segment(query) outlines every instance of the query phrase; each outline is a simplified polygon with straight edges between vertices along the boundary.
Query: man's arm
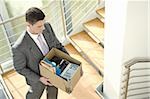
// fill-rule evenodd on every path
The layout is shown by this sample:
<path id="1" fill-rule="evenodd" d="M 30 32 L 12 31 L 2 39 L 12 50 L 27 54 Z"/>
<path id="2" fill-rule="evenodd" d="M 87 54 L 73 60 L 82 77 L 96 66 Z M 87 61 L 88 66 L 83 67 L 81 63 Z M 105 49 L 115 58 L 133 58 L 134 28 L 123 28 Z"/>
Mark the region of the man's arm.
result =
<path id="1" fill-rule="evenodd" d="M 17 48 L 12 48 L 13 55 L 13 59 L 15 70 L 20 74 L 24 76 L 31 81 L 36 82 L 38 82 L 40 78 L 40 75 L 37 74 L 28 68 L 27 69 L 26 62 L 26 58 L 24 54 L 20 52 Z"/>
<path id="2" fill-rule="evenodd" d="M 50 24 L 49 23 L 45 23 L 49 26 L 46 26 L 46 27 L 51 34 L 52 32 L 52 34 L 54 38 L 54 42 L 56 46 L 56 48 L 57 48 L 62 51 L 68 54 L 69 54 L 64 47 L 57 38 Z"/>

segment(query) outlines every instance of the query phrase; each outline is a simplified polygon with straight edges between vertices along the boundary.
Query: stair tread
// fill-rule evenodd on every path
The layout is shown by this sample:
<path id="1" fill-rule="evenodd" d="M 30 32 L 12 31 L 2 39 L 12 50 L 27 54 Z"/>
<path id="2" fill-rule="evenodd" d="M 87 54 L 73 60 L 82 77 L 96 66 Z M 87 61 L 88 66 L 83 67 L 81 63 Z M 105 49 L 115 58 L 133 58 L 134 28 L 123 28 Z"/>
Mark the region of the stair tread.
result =
<path id="1" fill-rule="evenodd" d="M 105 19 L 104 18 L 100 18 L 100 20 L 104 23 L 105 23 Z"/>
<path id="2" fill-rule="evenodd" d="M 90 32 L 91 33 L 100 40 L 102 40 L 104 37 L 104 23 L 97 18 L 96 18 L 94 19 L 93 19 L 85 23 L 84 24 L 85 28 L 89 30 Z"/>
<path id="3" fill-rule="evenodd" d="M 81 49 L 88 57 L 91 61 L 92 60 L 93 63 L 103 72 L 104 65 L 103 60 L 104 60 L 103 57 L 103 53 L 104 51 L 102 47 L 98 44 L 84 31 L 83 31 L 81 32 L 80 32 L 72 36 L 71 35 L 71 40 L 73 40 Z"/>
<path id="4" fill-rule="evenodd" d="M 100 16 L 105 17 L 105 8 L 100 8 L 102 9 L 99 9 L 96 11 Z"/>
<path id="5" fill-rule="evenodd" d="M 70 44 L 69 44 L 65 46 L 66 49 L 69 53 L 69 55 L 78 60 L 82 63 L 82 67 L 83 73 L 82 80 L 81 78 L 76 86 L 76 88 L 74 88 L 74 92 L 70 95 L 72 96 L 68 95 L 70 96 L 65 98 L 66 99 L 74 99 L 71 97 L 75 96 L 76 99 L 80 99 L 81 97 L 81 95 L 85 97 L 87 98 L 85 99 L 99 99 L 99 96 L 95 93 L 95 89 L 100 82 L 102 82 L 103 79 L 96 71 L 91 65 L 90 67 L 90 64 L 86 62 L 84 58 L 80 56 L 80 55 L 74 47 Z M 85 83 L 86 81 L 86 85 L 84 85 Z M 77 94 L 79 95 L 76 95 Z"/>

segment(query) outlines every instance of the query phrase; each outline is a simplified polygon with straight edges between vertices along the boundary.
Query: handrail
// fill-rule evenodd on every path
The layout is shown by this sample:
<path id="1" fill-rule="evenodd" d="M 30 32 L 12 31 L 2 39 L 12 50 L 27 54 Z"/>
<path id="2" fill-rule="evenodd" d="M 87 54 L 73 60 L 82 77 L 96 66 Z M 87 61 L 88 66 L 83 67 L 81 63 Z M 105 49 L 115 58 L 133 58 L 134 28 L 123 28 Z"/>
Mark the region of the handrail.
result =
<path id="1" fill-rule="evenodd" d="M 129 81 L 129 80 L 131 77 L 130 76 L 130 72 L 134 70 L 129 69 L 133 66 L 133 65 L 137 63 L 150 62 L 150 57 L 138 57 L 134 58 L 124 63 L 123 65 L 127 70 L 127 71 L 124 75 L 123 73 L 124 76 L 127 75 L 126 79 L 122 81 L 122 83 L 127 82 L 124 84 L 126 85 L 121 88 L 124 89 L 125 87 L 125 90 L 122 94 L 121 92 L 121 96 L 124 95 L 126 96 L 124 96 L 125 98 L 123 99 L 127 99 L 128 94 L 127 96 L 128 89 Z M 136 70 L 144 70 L 142 69 L 133 69 Z M 138 77 L 143 77 L 143 74 L 142 76 L 138 76 Z M 146 76 L 150 76 L 150 75 L 146 75 Z M 145 67 L 146 70 L 150 68 L 148 68 L 146 69 Z M 132 76 L 132 78 L 133 78 L 133 77 Z M 131 83 L 130 82 L 130 84 L 131 84 Z M 137 89 L 138 89 L 138 88 L 137 87 Z M 137 77 L 137 76 L 136 76 L 136 77 Z"/>
<path id="2" fill-rule="evenodd" d="M 123 66 L 125 66 L 125 68 L 129 68 L 133 65 L 137 63 L 146 62 L 150 62 L 150 57 L 137 57 L 135 58 L 134 58 L 126 62 L 125 62 Z"/>
<path id="3" fill-rule="evenodd" d="M 56 35 L 61 42 L 65 43 L 67 43 L 63 41 L 66 40 L 69 35 L 67 37 L 67 33 L 76 33 L 77 30 L 78 32 L 78 26 L 79 28 L 81 24 L 84 19 L 88 19 L 87 18 L 89 14 L 92 10 L 97 8 L 98 7 L 98 3 L 97 0 L 87 2 L 87 0 L 79 1 L 66 1 L 65 4 L 61 4 L 64 2 L 61 0 L 55 2 L 55 0 L 49 2 L 41 8 L 44 12 L 46 15 L 45 19 L 49 22 L 50 22 L 53 27 L 54 31 L 55 31 Z M 5 60 L 5 58 L 0 60 L 0 64 L 1 63 L 7 62 L 8 58 L 12 60 L 12 57 L 11 46 L 16 40 L 21 33 L 24 28 L 25 22 L 25 20 L 23 21 L 24 14 L 20 14 L 22 15 L 17 16 L 7 19 L 0 21 L 0 26 L 6 26 L 6 28 L 1 31 L 0 30 L 0 34 L 5 34 L 3 39 L 1 36 L 0 43 L 2 42 L 3 44 L 0 48 L 0 50 L 5 50 L 0 56 L 0 57 L 7 56 Z M 75 9 L 79 9 L 78 13 L 73 13 L 78 10 Z M 8 44 L 4 44 L 3 42 L 8 42 Z M 68 14 L 69 10 L 71 11 L 70 14 Z M 70 18 L 68 17 L 71 17 L 70 20 L 66 20 Z M 9 24 L 9 23 L 13 23 L 14 24 Z M 11 35 L 6 35 L 6 34 L 10 34 Z M 10 42 L 8 41 L 9 39 L 10 41 Z M 8 46 L 9 48 L 6 47 Z M 78 16 L 78 20 L 77 18 Z M 19 18 L 19 22 L 18 20 Z M 8 22 L 8 26 L 7 24 Z M 59 23 L 61 24 L 58 24 Z"/>
<path id="4" fill-rule="evenodd" d="M 4 37 L 2 36 L 0 40 L 0 44 L 2 41 L 2 46 L 0 46 L 0 49 L 5 50 L 4 53 L 1 54 L 0 57 L 7 56 L 9 56 L 6 58 L 12 59 L 11 55 L 12 53 L 10 49 L 11 49 L 11 45 L 14 44 L 15 40 L 20 34 L 21 32 L 19 27 L 20 27 L 24 24 L 26 23 L 24 22 L 20 22 L 18 25 L 18 22 L 16 26 L 15 24 L 17 23 L 13 24 L 10 24 L 10 27 L 4 30 L 0 31 L 0 34 L 3 34 L 4 36 Z M 18 19 L 20 19 L 24 17 L 25 15 L 26 14 L 22 14 L 18 15 L 14 17 L 0 21 L 0 26 L 2 26 L 2 30 L 4 25 L 5 27 L 5 24 L 10 23 L 17 20 Z M 45 13 L 46 14 L 47 14 L 46 11 L 49 12 L 45 9 L 47 9 L 51 6 L 53 2 L 49 1 L 51 2 L 49 2 L 45 5 L 42 7 L 41 8 L 42 10 L 46 10 Z M 1 64 L 7 61 L 7 59 L 1 59 L 0 62 Z M 9 44 L 4 44 L 3 42 L 7 42 Z M 11 33 L 12 32 L 12 34 L 10 35 L 6 35 L 9 33 Z M 54 7 L 50 10 L 55 9 L 55 7 Z M 11 31 L 16 31 L 18 32 L 14 32 L 14 33 Z M 11 42 L 9 41 L 11 38 Z M 8 33 L 6 33 L 7 31 Z"/>

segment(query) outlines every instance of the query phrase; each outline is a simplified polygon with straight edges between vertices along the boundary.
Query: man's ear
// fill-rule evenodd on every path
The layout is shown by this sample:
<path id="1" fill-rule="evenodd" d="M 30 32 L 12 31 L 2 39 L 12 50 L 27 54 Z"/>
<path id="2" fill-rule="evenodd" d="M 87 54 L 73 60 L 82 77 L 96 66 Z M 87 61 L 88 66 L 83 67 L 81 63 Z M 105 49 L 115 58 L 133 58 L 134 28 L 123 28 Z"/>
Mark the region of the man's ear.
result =
<path id="1" fill-rule="evenodd" d="M 26 24 L 29 28 L 31 25 L 33 25 L 28 22 L 26 22 Z"/>
<path id="2" fill-rule="evenodd" d="M 29 31 L 32 33 L 32 25 L 28 22 L 26 22 L 26 25 Z"/>

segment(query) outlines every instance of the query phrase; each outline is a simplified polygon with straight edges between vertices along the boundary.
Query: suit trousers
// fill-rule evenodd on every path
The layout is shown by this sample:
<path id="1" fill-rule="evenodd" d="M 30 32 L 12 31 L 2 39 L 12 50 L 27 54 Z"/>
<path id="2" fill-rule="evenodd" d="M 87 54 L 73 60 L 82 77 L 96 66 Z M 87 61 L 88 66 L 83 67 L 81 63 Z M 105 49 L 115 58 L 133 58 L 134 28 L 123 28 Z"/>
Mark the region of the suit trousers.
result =
<path id="1" fill-rule="evenodd" d="M 41 98 L 43 91 L 44 93 L 45 86 L 46 88 L 47 93 L 46 91 L 47 95 L 47 99 L 57 99 L 58 89 L 56 87 L 52 86 L 46 86 L 39 81 L 38 83 L 33 83 L 35 84 L 30 85 L 30 89 L 27 93 L 26 95 L 26 99 L 40 99 L 40 96 Z"/>

